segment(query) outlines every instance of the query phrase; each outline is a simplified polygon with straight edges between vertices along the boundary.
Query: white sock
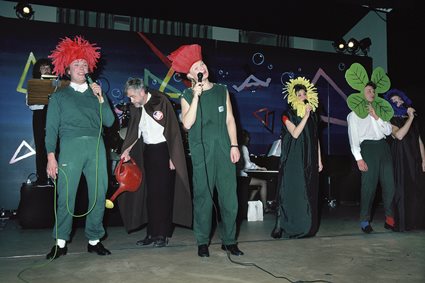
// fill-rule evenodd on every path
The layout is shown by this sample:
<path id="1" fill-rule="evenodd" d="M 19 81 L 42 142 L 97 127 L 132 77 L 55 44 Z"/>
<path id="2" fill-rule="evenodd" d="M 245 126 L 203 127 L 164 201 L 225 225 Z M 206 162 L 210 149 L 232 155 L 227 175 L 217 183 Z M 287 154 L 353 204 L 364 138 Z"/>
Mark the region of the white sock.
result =
<path id="1" fill-rule="evenodd" d="M 93 246 L 98 245 L 96 244 L 100 242 L 99 239 L 95 240 L 89 240 L 89 244 Z"/>
<path id="2" fill-rule="evenodd" d="M 60 248 L 64 248 L 66 245 L 66 241 L 62 239 L 57 239 L 56 243 Z"/>

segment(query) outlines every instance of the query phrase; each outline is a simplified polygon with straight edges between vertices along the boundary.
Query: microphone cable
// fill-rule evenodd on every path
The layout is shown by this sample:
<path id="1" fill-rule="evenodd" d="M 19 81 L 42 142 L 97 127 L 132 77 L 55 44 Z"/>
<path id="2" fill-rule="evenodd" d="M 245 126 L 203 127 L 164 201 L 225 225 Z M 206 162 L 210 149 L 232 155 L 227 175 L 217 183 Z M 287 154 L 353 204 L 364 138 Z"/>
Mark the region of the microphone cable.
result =
<path id="1" fill-rule="evenodd" d="M 200 130 L 201 134 L 200 136 L 203 153 L 204 168 L 205 172 L 207 185 L 210 195 L 215 213 L 215 218 L 217 227 L 216 231 L 217 229 L 219 232 L 220 238 L 222 238 L 222 234 L 221 230 L 219 226 L 218 215 L 218 209 L 216 204 L 214 200 L 214 195 L 210 185 L 208 172 L 206 158 L 206 151 L 204 142 L 203 131 L 203 112 L 201 100 L 201 95 L 198 97 L 199 99 L 200 119 Z M 201 72 L 197 74 L 198 78 L 198 82 L 202 81 L 203 74 Z"/>

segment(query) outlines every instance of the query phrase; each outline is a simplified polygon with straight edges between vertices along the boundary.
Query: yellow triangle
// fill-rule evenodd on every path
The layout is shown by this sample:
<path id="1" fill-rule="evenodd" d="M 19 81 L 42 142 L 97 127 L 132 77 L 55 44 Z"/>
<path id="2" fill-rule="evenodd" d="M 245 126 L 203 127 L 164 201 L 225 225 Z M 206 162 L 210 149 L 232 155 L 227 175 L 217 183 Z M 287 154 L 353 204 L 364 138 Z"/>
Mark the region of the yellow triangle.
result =
<path id="1" fill-rule="evenodd" d="M 36 63 L 36 59 L 33 53 L 31 52 L 30 52 L 24 69 L 22 74 L 21 75 L 16 91 L 22 93 L 27 94 L 27 89 L 23 88 L 23 85 L 26 78 L 31 64 L 33 65 Z"/>

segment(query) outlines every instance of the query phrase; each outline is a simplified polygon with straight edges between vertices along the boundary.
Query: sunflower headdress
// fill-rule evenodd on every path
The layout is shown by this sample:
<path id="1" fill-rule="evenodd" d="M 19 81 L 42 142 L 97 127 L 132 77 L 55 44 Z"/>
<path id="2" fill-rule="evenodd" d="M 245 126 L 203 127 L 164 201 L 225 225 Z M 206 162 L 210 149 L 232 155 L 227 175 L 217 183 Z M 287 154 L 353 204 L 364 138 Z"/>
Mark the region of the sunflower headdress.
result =
<path id="1" fill-rule="evenodd" d="M 80 36 L 75 36 L 73 40 L 67 37 L 61 40 L 56 47 L 48 57 L 52 59 L 54 66 L 54 73 L 58 75 L 64 75 L 66 70 L 73 61 L 79 59 L 83 59 L 87 61 L 88 65 L 89 72 L 93 72 L 100 57 L 100 52 L 97 50 L 101 48 L 95 46 L 97 45 L 91 43 Z"/>
<path id="2" fill-rule="evenodd" d="M 283 90 L 284 98 L 288 97 L 288 102 L 291 106 L 296 112 L 297 116 L 303 118 L 305 114 L 306 105 L 310 105 L 313 112 L 317 109 L 318 105 L 318 95 L 316 87 L 307 79 L 303 77 L 298 77 L 290 80 L 286 84 Z M 297 98 L 294 87 L 297 85 L 301 85 L 305 86 L 307 90 L 306 95 L 307 103 Z"/>
<path id="3" fill-rule="evenodd" d="M 352 93 L 347 99 L 347 106 L 362 119 L 366 118 L 369 113 L 368 108 L 369 103 L 366 99 L 364 93 L 364 89 L 369 80 L 368 74 L 363 66 L 358 63 L 353 63 L 347 71 L 346 70 L 345 76 L 347 83 L 354 89 L 360 91 L 360 93 Z M 378 67 L 373 70 L 370 81 L 376 84 L 376 88 L 375 91 L 376 95 L 373 101 L 370 103 L 378 117 L 385 121 L 388 121 L 393 117 L 394 111 L 389 102 L 377 95 L 380 93 L 384 93 L 389 90 L 391 83 L 389 78 L 386 74 L 382 67 Z"/>

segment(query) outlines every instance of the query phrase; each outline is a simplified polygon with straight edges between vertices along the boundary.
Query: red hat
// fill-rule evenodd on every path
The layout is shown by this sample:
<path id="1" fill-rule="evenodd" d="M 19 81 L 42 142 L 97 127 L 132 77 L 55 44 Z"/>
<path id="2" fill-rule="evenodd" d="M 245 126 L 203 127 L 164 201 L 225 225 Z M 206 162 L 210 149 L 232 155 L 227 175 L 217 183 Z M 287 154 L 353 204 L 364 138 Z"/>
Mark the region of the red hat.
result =
<path id="1" fill-rule="evenodd" d="M 168 59 L 172 61 L 172 67 L 174 71 L 181 73 L 185 73 L 185 74 L 189 73 L 191 67 L 194 63 L 202 60 L 201 46 L 197 44 L 190 45 L 183 45 L 169 55 Z"/>
<path id="2" fill-rule="evenodd" d="M 75 36 L 73 40 L 67 37 L 61 40 L 56 47 L 48 57 L 52 59 L 54 66 L 53 72 L 58 75 L 64 75 L 66 69 L 73 61 L 78 59 L 82 59 L 86 60 L 88 64 L 89 72 L 93 72 L 93 71 L 96 66 L 97 62 L 100 57 L 100 52 L 97 50 L 101 48 L 96 46 L 96 44 L 92 44 L 80 36 Z"/>

